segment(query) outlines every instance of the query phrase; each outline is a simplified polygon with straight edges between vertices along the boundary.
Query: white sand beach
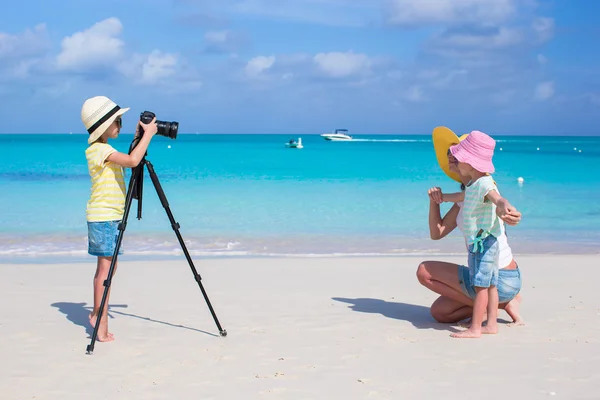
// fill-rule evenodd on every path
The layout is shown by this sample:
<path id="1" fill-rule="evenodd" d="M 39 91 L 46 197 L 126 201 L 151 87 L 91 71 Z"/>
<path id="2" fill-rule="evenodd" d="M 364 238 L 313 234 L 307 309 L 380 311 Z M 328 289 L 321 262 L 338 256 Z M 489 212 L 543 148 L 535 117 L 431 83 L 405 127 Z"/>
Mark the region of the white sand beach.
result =
<path id="1" fill-rule="evenodd" d="M 500 333 L 477 339 L 452 339 L 448 335 L 458 327 L 434 322 L 427 308 L 437 296 L 419 284 L 414 274 L 421 257 L 371 258 L 292 258 L 194 259 L 218 318 L 229 335 L 221 338 L 186 261 L 121 262 L 112 286 L 109 327 L 116 341 L 96 344 L 94 355 L 85 355 L 91 331 L 86 322 L 92 300 L 93 257 L 88 264 L 2 265 L 0 316 L 0 386 L 2 399 L 317 399 L 458 399 L 482 397 L 488 399 L 600 399 L 600 297 L 598 293 L 600 255 L 562 256 L 517 256 L 524 280 L 522 314 L 527 324 L 521 328 L 500 324 Z M 435 257 L 461 263 L 463 258 Z M 509 317 L 501 310 L 500 319 L 505 322 Z"/>

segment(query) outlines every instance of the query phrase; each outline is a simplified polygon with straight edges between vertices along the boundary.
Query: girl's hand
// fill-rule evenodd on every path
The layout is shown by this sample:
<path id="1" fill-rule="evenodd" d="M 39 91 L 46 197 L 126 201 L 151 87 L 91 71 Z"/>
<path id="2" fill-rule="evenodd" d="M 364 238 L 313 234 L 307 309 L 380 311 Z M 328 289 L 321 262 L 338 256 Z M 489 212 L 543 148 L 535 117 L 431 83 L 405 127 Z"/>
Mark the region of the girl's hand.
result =
<path id="1" fill-rule="evenodd" d="M 507 224 L 511 226 L 515 226 L 520 222 L 522 214 L 513 207 L 510 211 L 511 212 L 501 215 L 498 213 L 498 209 L 497 208 L 497 213 L 500 218 L 501 219 Z"/>
<path id="2" fill-rule="evenodd" d="M 140 121 L 138 121 L 136 128 L 135 138 L 138 138 L 142 136 L 142 135 L 140 128 L 142 128 L 144 133 L 143 134 L 144 135 L 148 135 L 153 136 L 157 133 L 156 116 L 149 124 L 145 124 Z"/>
<path id="3" fill-rule="evenodd" d="M 435 204 L 440 204 L 443 202 L 442 191 L 440 187 L 433 187 L 428 190 L 428 195 L 430 199 L 430 201 L 437 203 Z"/>
<path id="4" fill-rule="evenodd" d="M 501 198 L 497 203 L 497 207 L 496 212 L 497 216 L 508 224 L 514 226 L 520 221 L 521 217 L 521 213 L 505 199 Z"/>

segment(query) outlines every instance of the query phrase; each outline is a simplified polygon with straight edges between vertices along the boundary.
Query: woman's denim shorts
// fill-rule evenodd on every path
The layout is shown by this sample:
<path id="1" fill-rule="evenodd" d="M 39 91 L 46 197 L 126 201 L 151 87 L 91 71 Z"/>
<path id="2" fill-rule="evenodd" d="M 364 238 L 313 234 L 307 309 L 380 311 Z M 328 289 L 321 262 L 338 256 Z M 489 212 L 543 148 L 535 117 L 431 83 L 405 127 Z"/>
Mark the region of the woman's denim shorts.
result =
<path id="1" fill-rule="evenodd" d="M 518 267 L 515 269 L 500 269 L 498 275 L 498 280 L 497 287 L 499 299 L 499 303 L 506 303 L 510 301 L 520 292 L 522 284 L 520 270 Z M 475 299 L 476 293 L 470 273 L 469 268 L 461 265 L 458 272 L 459 280 L 463 293 L 467 295 L 470 299 Z"/>
<path id="2" fill-rule="evenodd" d="M 108 257 L 113 256 L 116 245 L 120 220 L 116 221 L 88 222 L 88 253 L 93 256 Z M 119 250 L 119 255 L 123 254 L 123 246 Z"/>

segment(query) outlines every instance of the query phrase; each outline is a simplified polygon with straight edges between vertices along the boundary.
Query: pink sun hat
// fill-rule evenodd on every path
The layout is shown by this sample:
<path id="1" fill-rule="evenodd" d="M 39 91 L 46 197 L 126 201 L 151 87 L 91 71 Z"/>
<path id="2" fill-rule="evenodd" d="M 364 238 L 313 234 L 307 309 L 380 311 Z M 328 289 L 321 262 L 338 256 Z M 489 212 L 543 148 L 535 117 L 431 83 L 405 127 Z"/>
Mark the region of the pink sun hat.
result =
<path id="1" fill-rule="evenodd" d="M 495 170 L 492 160 L 496 143 L 494 139 L 482 132 L 478 131 L 472 131 L 467 137 L 458 144 L 450 147 L 450 150 L 453 156 L 459 161 L 470 165 L 475 169 L 483 173 L 493 173 Z"/>

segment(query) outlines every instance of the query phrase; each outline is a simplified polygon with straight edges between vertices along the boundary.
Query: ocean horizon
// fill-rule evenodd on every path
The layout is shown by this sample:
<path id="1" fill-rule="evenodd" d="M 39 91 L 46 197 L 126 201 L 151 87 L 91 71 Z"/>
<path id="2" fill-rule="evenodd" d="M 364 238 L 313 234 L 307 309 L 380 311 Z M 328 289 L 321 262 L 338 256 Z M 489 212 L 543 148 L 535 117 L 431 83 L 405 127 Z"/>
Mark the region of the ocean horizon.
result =
<path id="1" fill-rule="evenodd" d="M 149 147 L 147 159 L 152 162 L 189 251 L 193 257 L 383 256 L 465 254 L 464 241 L 457 230 L 441 241 L 429 240 L 427 188 L 439 185 L 446 193 L 460 188 L 438 168 L 430 135 L 353 134 L 354 140 L 347 142 L 327 142 L 317 134 L 225 134 L 187 133 L 178 135 L 176 141 L 157 135 Z M 600 136 L 539 136 L 493 135 L 497 140 L 494 177 L 501 191 L 523 214 L 521 225 L 507 228 L 510 245 L 517 254 L 557 254 L 598 253 L 600 248 L 600 206 L 597 201 L 600 191 L 600 177 L 595 172 L 600 160 Z M 0 262 L 75 262 L 94 260 L 87 253 L 87 233 L 85 209 L 91 186 L 84 153 L 87 143 L 85 134 L 0 134 L 0 145 L 5 154 L 0 161 L 1 208 L 0 239 Z M 141 221 L 136 218 L 138 202 L 134 200 L 124 238 L 122 260 L 182 258 L 181 249 L 147 173 L 145 177 Z M 126 152 L 134 136 L 124 133 L 110 143 L 119 151 Z M 304 149 L 288 149 L 283 144 L 300 136 L 303 140 Z"/>

